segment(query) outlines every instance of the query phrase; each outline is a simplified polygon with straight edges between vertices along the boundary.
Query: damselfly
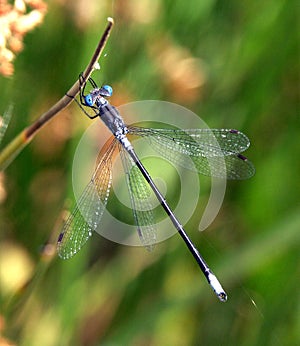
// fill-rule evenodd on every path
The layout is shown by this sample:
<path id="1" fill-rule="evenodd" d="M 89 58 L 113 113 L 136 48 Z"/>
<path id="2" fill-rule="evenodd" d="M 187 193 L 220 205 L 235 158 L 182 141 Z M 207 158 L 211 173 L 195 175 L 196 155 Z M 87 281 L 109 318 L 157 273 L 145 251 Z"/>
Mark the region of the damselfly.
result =
<path id="1" fill-rule="evenodd" d="M 246 150 L 250 144 L 249 139 L 242 133 L 236 130 L 226 129 L 192 129 L 188 130 L 176 129 L 160 129 L 126 126 L 118 110 L 106 99 L 112 95 L 112 88 L 106 84 L 99 88 L 91 77 L 89 80 L 93 88 L 91 92 L 85 95 L 86 82 L 80 76 L 80 106 L 89 118 L 93 119 L 99 116 L 114 136 L 110 146 L 98 162 L 92 178 L 79 199 L 77 204 L 64 225 L 58 240 L 58 253 L 61 258 L 66 259 L 71 257 L 77 253 L 96 229 L 100 222 L 107 203 L 112 181 L 112 159 L 115 149 L 119 149 L 126 177 L 132 208 L 137 229 L 142 245 L 149 248 L 155 243 L 156 235 L 152 208 L 145 208 L 147 191 L 150 187 L 199 266 L 204 275 L 218 297 L 222 301 L 227 301 L 227 296 L 220 283 L 190 239 L 142 163 L 138 157 L 126 134 L 132 134 L 144 137 L 163 155 L 177 164 L 185 165 L 184 157 L 191 157 L 194 168 L 199 173 L 229 179 L 245 179 L 251 177 L 254 173 L 254 166 L 240 153 Z M 222 166 L 217 163 L 221 157 L 226 164 Z M 93 110 L 93 115 L 89 114 L 87 110 Z"/>

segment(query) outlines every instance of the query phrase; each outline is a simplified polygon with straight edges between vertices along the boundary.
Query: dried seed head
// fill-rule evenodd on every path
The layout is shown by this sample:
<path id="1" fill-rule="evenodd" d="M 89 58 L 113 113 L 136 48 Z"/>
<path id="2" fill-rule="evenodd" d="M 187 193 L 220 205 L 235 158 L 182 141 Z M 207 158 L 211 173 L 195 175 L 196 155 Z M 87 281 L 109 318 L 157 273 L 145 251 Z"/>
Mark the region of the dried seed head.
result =
<path id="1" fill-rule="evenodd" d="M 12 75 L 14 71 L 13 60 L 15 57 L 15 53 L 19 53 L 23 48 L 23 40 L 26 33 L 34 29 L 36 26 L 41 24 L 47 9 L 47 5 L 41 0 L 15 0 L 13 5 L 9 4 L 7 0 L 0 0 L 0 74 L 1 74 L 7 77 Z"/>

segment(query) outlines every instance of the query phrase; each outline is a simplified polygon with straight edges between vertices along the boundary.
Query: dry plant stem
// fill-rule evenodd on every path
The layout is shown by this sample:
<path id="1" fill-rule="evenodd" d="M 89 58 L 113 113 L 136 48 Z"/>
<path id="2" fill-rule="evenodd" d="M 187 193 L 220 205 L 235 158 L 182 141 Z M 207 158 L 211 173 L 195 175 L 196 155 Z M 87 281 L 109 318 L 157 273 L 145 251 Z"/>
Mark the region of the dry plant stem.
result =
<path id="1" fill-rule="evenodd" d="M 79 92 L 79 81 L 77 80 L 76 82 L 63 97 L 46 112 L 39 117 L 33 124 L 26 128 L 13 139 L 0 153 L 0 170 L 5 169 L 13 160 L 18 154 L 31 140 L 42 127 L 53 117 L 72 102 Z M 83 81 L 87 80 L 91 74 L 93 70 L 95 65 L 99 59 L 107 42 L 114 23 L 113 19 L 109 17 L 107 26 L 100 40 L 93 56 L 89 64 L 85 70 L 83 74 Z"/>

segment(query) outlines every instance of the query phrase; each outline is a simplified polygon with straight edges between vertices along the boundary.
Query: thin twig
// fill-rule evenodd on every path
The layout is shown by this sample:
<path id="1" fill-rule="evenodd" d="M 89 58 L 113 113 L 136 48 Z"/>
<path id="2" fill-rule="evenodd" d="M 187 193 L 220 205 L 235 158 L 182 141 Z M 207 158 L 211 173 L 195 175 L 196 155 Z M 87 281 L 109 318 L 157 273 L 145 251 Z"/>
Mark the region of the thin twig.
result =
<path id="1" fill-rule="evenodd" d="M 75 83 L 63 97 L 46 112 L 39 117 L 33 124 L 26 128 L 15 137 L 0 153 L 0 170 L 5 169 L 13 160 L 18 154 L 31 140 L 42 127 L 53 117 L 70 104 L 79 92 L 79 82 L 78 79 Z M 99 59 L 107 42 L 114 23 L 113 19 L 109 17 L 107 26 L 98 44 L 94 54 L 90 62 L 86 68 L 83 74 L 83 82 L 87 80 L 95 67 L 95 65 Z"/>

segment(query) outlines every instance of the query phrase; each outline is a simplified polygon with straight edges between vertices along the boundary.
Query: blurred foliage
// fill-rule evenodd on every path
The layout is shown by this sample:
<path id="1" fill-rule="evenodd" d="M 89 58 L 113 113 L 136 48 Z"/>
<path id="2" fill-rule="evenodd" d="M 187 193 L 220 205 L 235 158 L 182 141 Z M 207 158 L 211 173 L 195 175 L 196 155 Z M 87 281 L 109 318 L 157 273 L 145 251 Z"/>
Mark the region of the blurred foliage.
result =
<path id="1" fill-rule="evenodd" d="M 1 250 L 0 255 L 1 303 L 0 330 L 2 344 L 39 345 L 295 345 L 300 343 L 300 299 L 299 284 L 300 270 L 299 251 L 300 239 L 299 174 L 300 170 L 299 63 L 299 3 L 293 0 L 241 1 L 202 0 L 176 1 L 167 0 L 65 1 L 49 1 L 44 23 L 24 37 L 24 51 L 16 58 L 14 78 L 0 77 L 1 88 L 0 113 L 4 114 L 10 104 L 14 104 L 13 117 L 3 141 L 4 145 L 62 96 L 74 82 L 87 63 L 106 24 L 106 16 L 113 16 L 116 24 L 101 62 L 101 71 L 93 74 L 94 80 L 111 84 L 116 92 L 111 102 L 116 105 L 136 100 L 159 99 L 178 103 L 192 110 L 212 127 L 238 128 L 248 135 L 253 144 L 246 154 L 255 163 L 257 174 L 249 181 L 229 182 L 223 206 L 220 213 L 210 229 L 200 235 L 196 233 L 201 215 L 201 200 L 186 229 L 224 285 L 230 299 L 224 305 L 215 298 L 182 242 L 176 236 L 157 246 L 153 252 L 116 245 L 96 235 L 79 254 L 67 262 L 53 257 L 53 248 L 61 220 L 66 196 L 71 196 L 71 168 L 74 149 L 89 122 L 74 105 L 51 121 L 0 177 L 0 208 Z M 127 122 L 138 121 L 138 114 Z M 49 239 L 49 244 L 41 253 L 42 247 Z"/>

